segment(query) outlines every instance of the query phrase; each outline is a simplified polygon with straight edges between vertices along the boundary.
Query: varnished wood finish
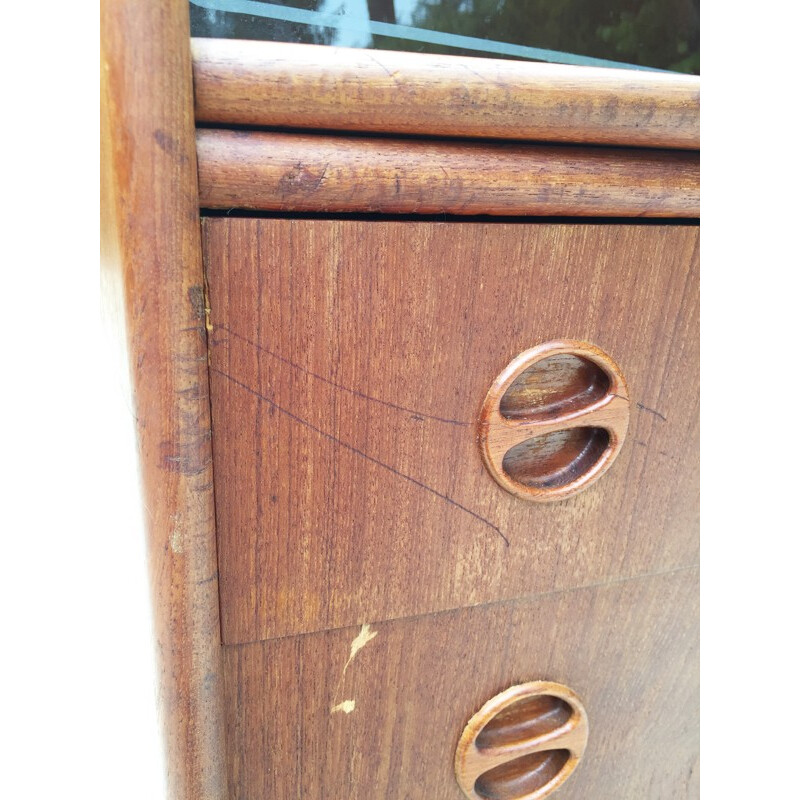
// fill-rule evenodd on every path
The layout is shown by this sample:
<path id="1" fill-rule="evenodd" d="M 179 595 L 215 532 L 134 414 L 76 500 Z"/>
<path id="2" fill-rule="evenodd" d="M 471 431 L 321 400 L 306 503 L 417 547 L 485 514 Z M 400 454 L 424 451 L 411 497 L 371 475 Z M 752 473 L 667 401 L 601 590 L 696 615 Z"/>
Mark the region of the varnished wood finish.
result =
<path id="1" fill-rule="evenodd" d="M 629 400 L 627 386 L 619 368 L 607 354 L 587 342 L 555 341 L 538 345 L 518 355 L 493 383 L 484 402 L 480 418 L 479 439 L 485 466 L 503 488 L 520 498 L 540 502 L 558 501 L 582 491 L 601 477 L 617 457 L 625 440 L 629 418 Z"/>
<path id="2" fill-rule="evenodd" d="M 337 48 L 308 45 L 216 39 L 195 39 L 192 43 L 196 96 L 196 116 L 202 122 L 468 137 L 478 137 L 695 149 L 699 147 L 699 77 L 643 71 L 589 68 L 505 60 Z"/>
<path id="3" fill-rule="evenodd" d="M 223 633 L 225 643 L 245 642 L 483 603 L 684 566 L 697 560 L 698 484 L 698 227 L 678 225 L 400 222 L 213 218 L 203 221 L 212 319 L 211 377 Z M 478 444 L 478 418 L 488 387 L 514 356 L 535 344 L 561 337 L 591 342 L 613 357 L 627 380 L 631 401 L 628 441 L 611 470 L 586 491 L 553 505 L 528 504 L 502 490 L 484 468 Z"/>
<path id="4" fill-rule="evenodd" d="M 222 716 L 222 680 L 208 390 L 207 354 L 192 102 L 188 7 L 182 0 L 142 0 L 132 3 L 104 0 L 101 7 L 102 153 L 103 256 L 107 282 L 118 287 L 118 302 L 124 312 L 133 389 L 133 410 L 138 437 L 160 681 L 158 695 L 165 737 L 169 796 L 178 800 L 216 800 L 226 796 Z"/>
<path id="5" fill-rule="evenodd" d="M 458 784 L 469 800 L 500 798 L 504 800 L 541 800 L 562 786 L 578 765 L 585 751 L 588 734 L 588 722 L 586 712 L 578 696 L 568 687 L 548 681 L 534 681 L 511 687 L 487 701 L 468 722 L 456 748 L 455 771 Z"/>
<path id="6" fill-rule="evenodd" d="M 382 139 L 207 129 L 197 133 L 201 206 L 207 209 L 234 208 L 285 211 L 601 216 L 692 217 L 699 216 L 699 156 L 693 152 L 629 150 L 555 146 Z"/>
<path id="7" fill-rule="evenodd" d="M 590 798 L 696 800 L 698 796 L 698 714 L 697 571 L 694 567 L 669 574 L 557 593 L 526 600 L 370 625 L 373 636 L 343 671 L 361 627 L 225 648 L 226 703 L 231 796 L 241 800 L 276 797 L 285 800 L 464 800 L 453 771 L 453 756 L 465 725 L 486 699 L 514 684 L 540 678 L 567 685 L 581 697 L 592 730 L 580 765 L 553 797 L 559 800 L 586 800 Z M 349 713 L 335 709 L 348 700 Z"/>

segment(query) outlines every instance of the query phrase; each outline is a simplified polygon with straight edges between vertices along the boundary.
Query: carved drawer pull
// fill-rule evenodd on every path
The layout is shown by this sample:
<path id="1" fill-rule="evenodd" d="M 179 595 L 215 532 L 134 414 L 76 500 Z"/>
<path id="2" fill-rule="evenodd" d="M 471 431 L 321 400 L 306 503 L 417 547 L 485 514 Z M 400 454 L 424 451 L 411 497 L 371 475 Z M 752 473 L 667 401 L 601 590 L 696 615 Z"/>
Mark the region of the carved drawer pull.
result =
<path id="1" fill-rule="evenodd" d="M 588 723 L 585 710 L 579 698 L 567 687 L 556 683 L 537 681 L 512 687 L 492 698 L 470 719 L 459 741 L 456 752 L 455 765 L 456 778 L 461 789 L 470 800 L 539 800 L 549 795 L 561 786 L 575 769 L 585 750 L 588 733 Z"/>
<path id="2" fill-rule="evenodd" d="M 479 423 L 479 439 L 485 466 L 503 488 L 521 498 L 536 501 L 560 500 L 586 488 L 606 472 L 620 451 L 626 435 L 629 416 L 629 400 L 626 382 L 618 367 L 606 353 L 586 342 L 572 341 L 553 341 L 529 349 L 515 358 L 493 383 L 484 402 Z"/>

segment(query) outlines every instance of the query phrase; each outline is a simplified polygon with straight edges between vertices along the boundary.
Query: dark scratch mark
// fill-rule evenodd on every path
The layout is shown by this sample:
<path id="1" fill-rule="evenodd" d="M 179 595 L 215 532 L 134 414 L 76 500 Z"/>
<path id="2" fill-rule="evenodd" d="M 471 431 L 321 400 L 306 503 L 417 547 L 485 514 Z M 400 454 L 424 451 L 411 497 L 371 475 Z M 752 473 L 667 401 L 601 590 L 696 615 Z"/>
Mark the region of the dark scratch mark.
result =
<path id="1" fill-rule="evenodd" d="M 191 385 L 177 391 L 176 393 L 181 396 L 187 396 L 192 399 L 195 399 L 199 397 L 200 389 L 199 383 L 195 381 Z"/>
<path id="2" fill-rule="evenodd" d="M 322 172 L 320 175 L 316 185 L 313 187 L 316 191 L 320 186 L 327 172 L 328 166 L 329 168 L 329 163 L 326 163 L 323 168 Z"/>
<path id="3" fill-rule="evenodd" d="M 462 63 L 462 67 L 480 79 L 482 82 L 491 83 L 487 78 L 473 69 L 467 65 Z"/>
<path id="4" fill-rule="evenodd" d="M 176 392 L 179 396 L 184 397 L 190 400 L 204 400 L 208 397 L 207 393 L 203 392 L 199 383 L 196 382 L 189 386 Z"/>
<path id="5" fill-rule="evenodd" d="M 637 407 L 643 410 L 655 415 L 659 417 L 662 421 L 667 422 L 667 418 L 657 410 L 648 407 L 644 405 L 640 402 L 637 402 Z"/>
<path id="6" fill-rule="evenodd" d="M 196 585 L 203 585 L 212 582 L 218 578 L 218 571 L 215 571 L 211 576 L 203 580 L 197 581 Z"/>
<path id="7" fill-rule="evenodd" d="M 656 452 L 657 454 L 668 458 L 673 458 L 667 451 L 661 450 Z M 648 448 L 648 446 L 646 442 L 639 440 L 635 440 L 635 444 L 643 447 Z"/>
<path id="8" fill-rule="evenodd" d="M 284 363 L 336 388 L 371 402 L 377 403 L 412 415 L 412 419 L 427 419 L 457 426 L 468 426 L 472 423 L 430 415 L 420 411 L 402 406 L 361 392 L 343 385 L 312 371 L 293 361 L 241 335 L 221 324 L 217 324 L 217 330 L 223 330 L 260 351 Z"/>
<path id="9" fill-rule="evenodd" d="M 366 55 L 388 75 L 396 84 L 396 80 L 394 74 L 383 64 L 368 51 L 363 51 Z"/>
<path id="10" fill-rule="evenodd" d="M 506 547 L 510 547 L 510 542 L 500 529 L 488 520 L 444 494 L 436 490 L 419 480 L 398 470 L 374 457 L 322 430 L 303 418 L 282 407 L 269 398 L 229 375 L 212 366 L 210 370 L 220 375 L 250 394 L 269 404 L 273 408 L 293 420 L 313 431 L 324 438 L 385 469 L 398 477 L 402 478 L 443 500 L 471 516 L 493 530 L 502 538 Z"/>
<path id="11" fill-rule="evenodd" d="M 490 79 L 473 69 L 467 65 L 462 63 L 461 66 L 472 74 L 479 78 L 482 82 L 487 83 L 491 85 L 496 85 L 505 88 L 505 84 L 496 80 Z"/>

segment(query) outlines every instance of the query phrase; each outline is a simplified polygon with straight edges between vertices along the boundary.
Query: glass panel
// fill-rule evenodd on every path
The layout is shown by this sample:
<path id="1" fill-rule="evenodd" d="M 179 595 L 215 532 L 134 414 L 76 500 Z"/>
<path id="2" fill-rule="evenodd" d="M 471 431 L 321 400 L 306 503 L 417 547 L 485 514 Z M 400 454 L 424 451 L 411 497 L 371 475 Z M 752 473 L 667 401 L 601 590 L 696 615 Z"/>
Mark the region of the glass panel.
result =
<path id="1" fill-rule="evenodd" d="M 699 74 L 699 0 L 280 0 L 271 3 L 258 0 L 190 0 L 192 36 L 252 39 L 520 59 L 571 64 L 674 71 Z"/>

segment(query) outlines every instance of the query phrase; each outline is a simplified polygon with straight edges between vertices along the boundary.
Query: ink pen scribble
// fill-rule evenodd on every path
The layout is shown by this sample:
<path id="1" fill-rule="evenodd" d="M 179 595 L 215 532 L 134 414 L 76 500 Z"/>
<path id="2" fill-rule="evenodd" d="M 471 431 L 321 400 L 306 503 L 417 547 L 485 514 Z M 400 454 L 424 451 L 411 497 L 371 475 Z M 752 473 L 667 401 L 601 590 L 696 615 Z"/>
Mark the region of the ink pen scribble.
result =
<path id="1" fill-rule="evenodd" d="M 660 418 L 662 421 L 667 422 L 666 416 L 657 410 L 646 406 L 640 402 L 637 402 L 636 404 L 638 408 L 642 410 L 652 414 Z"/>
<path id="2" fill-rule="evenodd" d="M 250 394 L 267 403 L 281 413 L 316 433 L 324 438 L 385 469 L 396 476 L 404 479 L 468 514 L 493 530 L 503 539 L 506 547 L 510 545 L 509 540 L 497 526 L 475 512 L 417 479 L 404 473 L 317 427 L 307 420 L 279 405 L 273 400 L 233 377 L 211 365 L 210 370 L 220 375 Z"/>
<path id="3" fill-rule="evenodd" d="M 218 323 L 216 326 L 219 330 L 223 330 L 238 339 L 283 363 L 331 386 L 373 403 L 377 403 L 390 408 L 407 413 L 415 420 L 426 419 L 457 426 L 470 426 L 469 422 L 441 417 L 393 403 L 389 401 L 369 395 L 336 382 L 331 379 L 310 370 L 303 366 L 255 342 L 223 325 Z"/>

